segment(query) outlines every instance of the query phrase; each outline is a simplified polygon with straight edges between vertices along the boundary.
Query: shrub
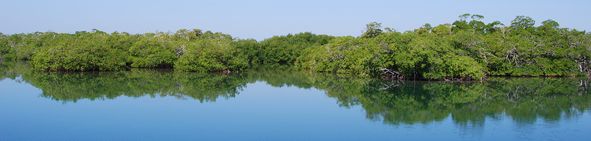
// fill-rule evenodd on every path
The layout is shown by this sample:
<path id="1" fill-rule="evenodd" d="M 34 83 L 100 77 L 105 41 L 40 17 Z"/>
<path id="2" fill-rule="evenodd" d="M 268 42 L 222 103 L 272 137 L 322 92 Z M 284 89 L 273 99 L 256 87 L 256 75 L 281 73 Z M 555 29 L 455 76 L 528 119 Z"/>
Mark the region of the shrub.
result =
<path id="1" fill-rule="evenodd" d="M 32 58 L 31 63 L 33 67 L 41 70 L 56 71 L 104 71 L 121 70 L 126 68 L 126 51 L 115 49 L 109 46 L 106 41 L 106 34 L 96 33 L 83 33 L 76 37 L 75 42 L 71 42 L 63 45 L 59 45 L 49 46 L 38 49 Z"/>
<path id="2" fill-rule="evenodd" d="M 177 58 L 175 50 L 169 42 L 165 41 L 159 41 L 153 38 L 145 38 L 138 41 L 133 44 L 129 49 L 130 59 L 131 63 L 131 67 L 149 68 L 158 67 L 165 67 L 172 68 L 173 65 Z"/>
<path id="3" fill-rule="evenodd" d="M 245 56 L 241 55 L 238 51 L 238 49 L 232 46 L 232 41 L 228 39 L 204 39 L 193 42 L 187 43 L 186 49 L 183 54 L 175 63 L 175 69 L 183 71 L 208 72 L 234 71 L 243 69 L 247 67 L 248 62 Z"/>

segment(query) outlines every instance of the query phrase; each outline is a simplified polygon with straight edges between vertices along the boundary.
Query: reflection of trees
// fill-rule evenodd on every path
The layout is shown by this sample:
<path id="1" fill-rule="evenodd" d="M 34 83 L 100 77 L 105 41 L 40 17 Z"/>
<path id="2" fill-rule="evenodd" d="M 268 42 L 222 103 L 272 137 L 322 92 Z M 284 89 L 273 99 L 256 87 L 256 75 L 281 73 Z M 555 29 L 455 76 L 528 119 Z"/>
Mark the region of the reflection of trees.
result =
<path id="1" fill-rule="evenodd" d="M 7 78 L 13 79 L 21 76 L 24 81 L 42 90 L 43 96 L 60 101 L 76 101 L 82 99 L 88 99 L 92 100 L 101 99 L 112 99 L 121 96 L 135 97 L 148 96 L 173 96 L 183 98 L 189 97 L 201 101 L 214 101 L 220 97 L 232 97 L 236 96 L 241 88 L 245 86 L 246 82 L 242 77 L 238 76 L 219 75 L 209 74 L 201 74 L 185 72 L 176 72 L 152 70 L 134 70 L 123 72 L 97 72 L 75 73 L 54 73 L 34 72 L 21 64 L 5 64 L 1 67 L 0 79 Z"/>
<path id="2" fill-rule="evenodd" d="M 32 73 L 29 75 L 24 75 L 23 78 L 33 85 L 43 90 L 43 95 L 56 100 L 71 101 L 75 101 L 79 99 L 102 99 L 106 98 L 111 99 L 122 95 L 131 97 L 152 96 L 165 96 L 188 97 L 201 101 L 214 101 L 219 97 L 234 97 L 245 84 L 239 77 L 234 77 L 222 75 L 203 75 L 188 73 L 180 73 L 164 72 L 149 70 L 134 70 L 127 72 L 88 73 Z"/>
<path id="3" fill-rule="evenodd" d="M 405 124 L 426 123 L 442 120 L 450 116 L 457 124 L 464 125 L 470 124 L 479 125 L 483 124 L 486 118 L 496 118 L 506 114 L 518 122 L 531 123 L 540 118 L 544 120 L 554 121 L 564 117 L 576 116 L 586 109 L 591 108 L 591 96 L 585 87 L 587 82 L 573 78 L 534 78 L 518 79 L 494 78 L 482 83 L 477 82 L 467 83 L 423 82 L 388 82 L 372 79 L 350 78 L 341 78 L 331 75 L 305 73 L 282 68 L 271 71 L 267 70 L 258 70 L 253 73 L 247 73 L 251 79 L 264 81 L 274 86 L 293 86 L 305 88 L 314 87 L 326 91 L 328 96 L 337 99 L 340 105 L 344 107 L 359 105 L 364 108 L 369 119 L 381 120 L 389 124 Z"/>
<path id="4" fill-rule="evenodd" d="M 16 63 L 8 64 L 0 64 L 0 80 L 5 78 L 12 79 L 20 78 L 43 91 L 43 96 L 60 101 L 76 101 L 82 99 L 111 99 L 120 96 L 136 97 L 145 96 L 170 96 L 195 99 L 201 101 L 213 101 L 221 97 L 230 98 L 236 96 L 246 84 L 258 81 L 263 81 L 275 87 L 292 86 L 303 88 L 316 88 L 326 91 L 327 96 L 335 98 L 342 107 L 360 106 L 365 109 L 367 118 L 374 120 L 380 120 L 389 124 L 405 124 L 428 123 L 442 120 L 450 117 L 459 125 L 483 125 L 486 118 L 497 118 L 507 115 L 515 121 L 522 123 L 532 123 L 538 119 L 553 121 L 578 115 L 587 109 L 591 108 L 591 96 L 588 91 L 586 80 L 580 80 L 573 78 L 534 78 L 520 79 L 492 78 L 486 82 L 458 83 L 432 82 L 388 82 L 372 79 L 340 77 L 329 74 L 310 73 L 279 67 L 253 69 L 237 75 L 226 75 L 204 74 L 151 70 L 133 70 L 125 72 L 77 73 L 51 73 L 31 72 L 25 64 Z"/>
<path id="5" fill-rule="evenodd" d="M 518 79 L 508 79 L 496 78 L 483 83 L 460 83 L 426 82 L 409 82 L 393 88 L 383 89 L 384 82 L 372 80 L 360 81 L 345 80 L 334 83 L 341 86 L 325 86 L 329 96 L 337 98 L 344 105 L 361 105 L 366 111 L 368 118 L 373 119 L 380 119 L 387 123 L 394 124 L 404 124 L 425 123 L 442 120 L 449 116 L 458 124 L 483 124 L 485 118 L 494 118 L 504 114 L 522 123 L 532 123 L 539 118 L 545 120 L 554 121 L 564 117 L 568 117 L 577 115 L 591 107 L 591 97 L 585 89 L 579 89 L 580 80 L 572 79 L 559 79 L 555 78 L 549 79 L 538 78 Z"/>
<path id="6" fill-rule="evenodd" d="M 30 68 L 27 63 L 21 62 L 0 62 L 0 80 L 9 79 L 16 79 L 21 74 L 26 71 L 30 70 Z"/>

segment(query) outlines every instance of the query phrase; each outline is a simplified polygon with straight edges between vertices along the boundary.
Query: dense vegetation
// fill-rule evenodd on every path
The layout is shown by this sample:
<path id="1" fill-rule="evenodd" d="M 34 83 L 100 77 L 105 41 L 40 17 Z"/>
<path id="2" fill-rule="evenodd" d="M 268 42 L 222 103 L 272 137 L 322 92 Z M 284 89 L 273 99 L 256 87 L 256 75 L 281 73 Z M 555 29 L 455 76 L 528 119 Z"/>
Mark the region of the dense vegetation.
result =
<path id="1" fill-rule="evenodd" d="M 126 70 L 133 68 L 171 68 L 182 71 L 211 72 L 223 72 L 227 73 L 261 65 L 281 65 L 294 66 L 300 69 L 319 72 L 327 72 L 345 75 L 380 77 L 388 79 L 470 80 L 481 80 L 488 76 L 565 76 L 588 75 L 591 71 L 591 34 L 584 31 L 560 27 L 556 21 L 546 20 L 537 25 L 531 17 L 519 16 L 508 25 L 498 22 L 484 23 L 481 15 L 464 14 L 456 21 L 450 24 L 443 24 L 432 27 L 429 23 L 412 31 L 398 32 L 390 28 L 383 28 L 380 23 L 369 23 L 364 33 L 358 37 L 347 36 L 341 37 L 304 33 L 276 36 L 262 41 L 237 39 L 226 34 L 183 29 L 173 33 L 148 33 L 144 34 L 108 33 L 97 30 L 86 32 L 77 32 L 73 34 L 48 32 L 40 32 L 25 34 L 0 35 L 0 55 L 3 60 L 28 60 L 37 70 L 56 71 L 103 71 Z"/>

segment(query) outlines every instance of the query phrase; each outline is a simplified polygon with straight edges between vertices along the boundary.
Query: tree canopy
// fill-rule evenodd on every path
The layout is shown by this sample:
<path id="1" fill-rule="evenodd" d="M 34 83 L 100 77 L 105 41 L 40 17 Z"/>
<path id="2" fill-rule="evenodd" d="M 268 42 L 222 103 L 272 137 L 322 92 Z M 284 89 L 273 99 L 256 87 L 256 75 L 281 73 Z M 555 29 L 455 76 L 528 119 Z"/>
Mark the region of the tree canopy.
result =
<path id="1" fill-rule="evenodd" d="M 307 32 L 272 37 L 261 41 L 249 39 L 238 39 L 226 34 L 196 29 L 182 29 L 172 33 L 159 32 L 155 33 L 133 34 L 116 32 L 108 33 L 98 30 L 69 33 L 42 32 L 14 34 L 8 35 L 0 34 L 0 57 L 2 61 L 19 60 L 29 61 L 36 70 L 55 71 L 111 71 L 128 70 L 132 68 L 169 68 L 181 71 L 214 72 L 234 72 L 261 65 L 280 65 L 293 66 L 305 70 L 358 76 L 379 77 L 390 79 L 468 80 L 481 80 L 489 76 L 566 76 L 589 75 L 591 71 L 591 35 L 587 32 L 561 27 L 559 23 L 553 20 L 547 20 L 537 24 L 531 17 L 519 16 L 506 25 L 498 21 L 487 23 L 483 21 L 484 16 L 476 14 L 463 14 L 453 23 L 437 25 L 426 24 L 414 30 L 403 32 L 383 27 L 381 23 L 373 22 L 366 25 L 366 30 L 359 37 L 320 35 Z"/>

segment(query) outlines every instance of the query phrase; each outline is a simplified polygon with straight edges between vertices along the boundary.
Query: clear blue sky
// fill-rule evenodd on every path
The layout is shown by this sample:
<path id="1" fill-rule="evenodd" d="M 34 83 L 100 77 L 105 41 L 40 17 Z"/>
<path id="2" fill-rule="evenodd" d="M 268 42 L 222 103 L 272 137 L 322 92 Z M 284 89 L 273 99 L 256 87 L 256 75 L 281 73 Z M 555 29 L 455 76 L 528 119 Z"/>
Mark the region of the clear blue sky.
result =
<path id="1" fill-rule="evenodd" d="M 117 31 L 135 33 L 139 33 L 159 31 L 175 31 L 181 28 L 197 28 L 228 33 L 236 37 L 262 39 L 276 35 L 309 31 L 314 33 L 336 35 L 359 35 L 362 31 L 365 24 L 374 21 L 381 22 L 385 26 L 394 28 L 399 31 L 404 31 L 416 28 L 425 23 L 437 24 L 454 22 L 461 13 L 474 13 L 484 15 L 486 21 L 499 20 L 507 24 L 516 16 L 521 15 L 532 16 L 538 23 L 547 19 L 553 19 L 559 22 L 562 27 L 567 27 L 591 31 L 591 0 L 354 0 L 248 0 L 163 0 L 159 1 L 151 0 L 97 0 L 93 1 L 73 0 L 1 0 L 0 13 L 0 32 L 7 34 L 41 31 L 70 32 L 85 30 L 98 29 L 109 32 Z"/>

